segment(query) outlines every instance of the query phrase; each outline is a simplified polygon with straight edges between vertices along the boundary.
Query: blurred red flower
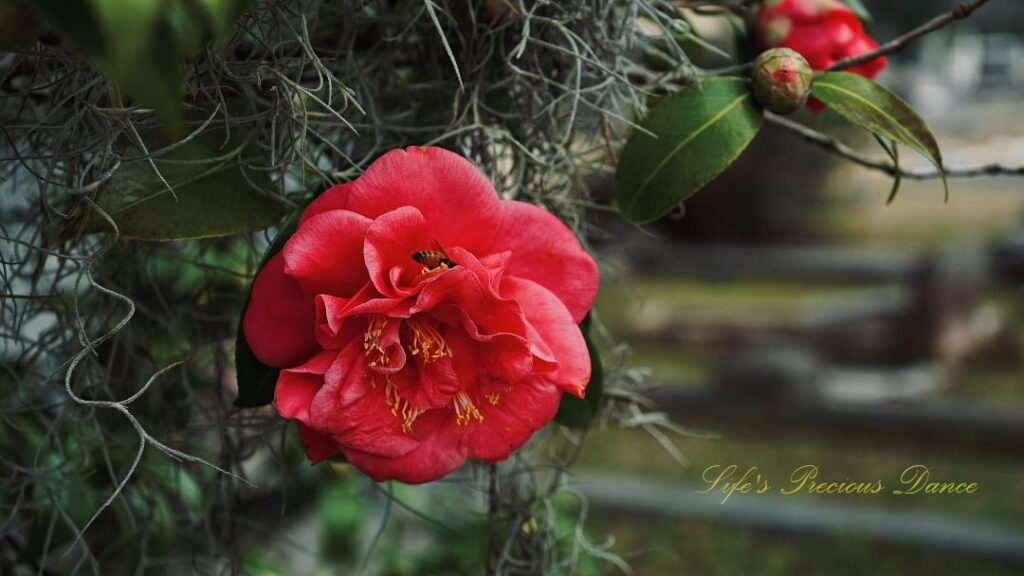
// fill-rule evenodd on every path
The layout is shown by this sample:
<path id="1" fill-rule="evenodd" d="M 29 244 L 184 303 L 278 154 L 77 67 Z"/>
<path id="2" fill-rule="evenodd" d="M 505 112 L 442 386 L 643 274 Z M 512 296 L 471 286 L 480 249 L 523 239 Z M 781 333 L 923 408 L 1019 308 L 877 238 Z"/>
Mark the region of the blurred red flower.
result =
<path id="1" fill-rule="evenodd" d="M 758 13 L 755 30 L 755 40 L 759 51 L 779 47 L 792 49 L 801 54 L 814 70 L 824 70 L 839 60 L 860 55 L 875 50 L 879 45 L 864 32 L 862 24 L 855 14 L 840 0 L 768 0 Z M 845 70 L 870 78 L 876 77 L 886 65 L 885 57 L 879 57 Z M 824 106 L 812 97 L 811 108 L 820 109 Z"/>
<path id="2" fill-rule="evenodd" d="M 555 416 L 563 390 L 582 398 L 590 376 L 590 359 L 578 325 L 593 303 L 598 285 L 598 268 L 570 230 L 551 213 L 527 203 L 499 199 L 491 183 L 465 158 L 443 149 L 412 147 L 383 154 L 357 180 L 330 188 L 303 212 L 297 232 L 257 276 L 243 321 L 244 334 L 256 356 L 266 364 L 281 368 L 273 403 L 284 418 L 296 419 L 309 459 L 315 463 L 338 453 L 377 481 L 427 482 L 448 474 L 469 459 L 501 461 Z"/>

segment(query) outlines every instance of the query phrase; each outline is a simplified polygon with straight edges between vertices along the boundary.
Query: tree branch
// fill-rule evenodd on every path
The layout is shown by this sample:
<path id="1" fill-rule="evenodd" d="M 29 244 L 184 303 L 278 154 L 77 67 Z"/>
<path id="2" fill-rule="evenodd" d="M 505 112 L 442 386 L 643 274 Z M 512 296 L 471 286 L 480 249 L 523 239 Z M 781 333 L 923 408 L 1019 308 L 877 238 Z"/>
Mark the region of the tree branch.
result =
<path id="1" fill-rule="evenodd" d="M 983 5 L 989 0 L 965 0 L 949 12 L 933 19 L 921 26 L 880 46 L 876 50 L 856 56 L 842 59 L 834 63 L 825 70 L 834 71 L 849 68 L 867 62 L 876 58 L 898 52 L 914 41 L 955 21 L 966 18 Z"/>
<path id="2" fill-rule="evenodd" d="M 817 145 L 827 151 L 833 153 L 864 167 L 894 176 L 898 173 L 903 178 L 919 180 L 935 179 L 941 176 L 937 170 L 913 170 L 899 169 L 889 161 L 877 160 L 856 151 L 831 136 L 817 131 L 789 119 L 770 113 L 766 113 L 766 119 L 770 122 L 798 135 L 807 141 Z M 994 163 L 979 166 L 952 168 L 946 168 L 946 178 L 961 178 L 983 176 L 1024 176 L 1024 166 L 1016 167 L 1009 167 Z"/>

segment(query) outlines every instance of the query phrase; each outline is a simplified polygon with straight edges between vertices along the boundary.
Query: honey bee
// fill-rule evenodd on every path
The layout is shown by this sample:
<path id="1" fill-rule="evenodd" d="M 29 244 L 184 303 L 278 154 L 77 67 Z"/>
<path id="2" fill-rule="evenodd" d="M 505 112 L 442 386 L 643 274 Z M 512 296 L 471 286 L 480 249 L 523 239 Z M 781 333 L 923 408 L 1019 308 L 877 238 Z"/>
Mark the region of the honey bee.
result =
<path id="1" fill-rule="evenodd" d="M 412 259 L 425 267 L 423 273 L 439 270 L 454 268 L 456 265 L 448 256 L 438 242 L 435 241 L 435 250 L 424 250 L 416 252 L 412 254 Z"/>

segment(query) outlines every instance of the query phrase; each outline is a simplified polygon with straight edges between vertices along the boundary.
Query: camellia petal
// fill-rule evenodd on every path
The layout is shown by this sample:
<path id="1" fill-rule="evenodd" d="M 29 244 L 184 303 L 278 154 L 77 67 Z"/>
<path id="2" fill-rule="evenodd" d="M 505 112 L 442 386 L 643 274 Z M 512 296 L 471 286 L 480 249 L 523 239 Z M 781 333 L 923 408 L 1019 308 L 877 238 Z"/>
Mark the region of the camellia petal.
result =
<path id="1" fill-rule="evenodd" d="M 397 458 L 383 457 L 371 452 L 366 452 L 349 448 L 343 450 L 349 462 L 364 472 L 377 482 L 396 480 L 409 484 L 420 484 L 441 478 L 459 468 L 466 460 L 466 449 L 458 444 L 459 436 L 445 433 L 446 429 L 435 427 L 436 435 L 424 439 L 417 448 Z"/>
<path id="2" fill-rule="evenodd" d="M 412 147 L 389 151 L 376 160 L 357 180 L 331 188 L 308 207 L 302 218 L 309 218 L 323 211 L 341 208 L 352 211 L 373 219 L 399 208 L 413 206 L 421 211 L 437 241 L 445 245 L 459 245 L 474 252 L 483 253 L 488 250 L 501 218 L 501 204 L 492 184 L 473 164 L 461 156 L 440 147 Z"/>
<path id="3" fill-rule="evenodd" d="M 538 430 L 550 421 L 557 412 L 562 394 L 560 390 L 545 378 L 536 377 L 516 383 L 510 392 L 493 397 L 494 402 L 487 401 L 481 404 L 480 409 L 482 422 L 474 426 L 473 431 L 465 436 L 470 458 L 493 462 L 506 459 L 512 451 L 520 447 Z"/>
<path id="4" fill-rule="evenodd" d="M 532 281 L 520 278 L 510 278 L 503 284 L 503 292 L 520 301 L 528 301 L 532 304 L 524 309 L 527 320 L 549 348 L 553 357 L 557 359 L 559 367 L 555 373 L 548 376 L 560 389 L 582 398 L 591 375 L 591 366 L 589 353 L 581 331 L 560 300 L 544 287 Z"/>
<path id="5" fill-rule="evenodd" d="M 308 294 L 330 294 L 350 297 L 365 285 L 367 273 L 361 254 L 367 229 L 372 222 L 363 216 L 342 209 L 322 213 L 306 220 L 288 241 L 282 251 L 284 256 L 286 273 L 296 279 Z"/>
<path id="6" fill-rule="evenodd" d="M 373 452 L 391 458 L 403 455 L 416 448 L 420 443 L 418 434 L 424 432 L 429 419 L 415 422 L 415 426 L 404 429 L 405 421 L 399 417 L 399 408 L 394 406 L 388 377 L 370 372 L 361 342 L 355 341 L 340 353 L 325 378 L 326 385 L 314 396 L 310 409 L 310 425 L 322 433 L 330 435 L 341 447 Z"/>
<path id="7" fill-rule="evenodd" d="M 428 232 L 426 220 L 422 213 L 414 207 L 403 207 L 382 215 L 374 221 L 368 230 L 363 255 L 370 278 L 377 290 L 383 295 L 393 297 L 402 297 L 412 295 L 414 285 L 424 277 L 420 274 L 421 267 L 412 256 L 418 252 L 431 249 L 432 241 Z"/>
<path id="8" fill-rule="evenodd" d="M 496 237 L 493 252 L 509 251 L 511 255 L 505 275 L 530 279 L 546 287 L 562 301 L 577 323 L 582 320 L 592 305 L 597 293 L 599 276 L 596 262 L 583 249 L 573 233 L 551 213 L 530 204 L 512 201 L 505 204 L 503 227 Z"/>
<path id="9" fill-rule="evenodd" d="M 322 434 L 298 421 L 297 428 L 305 449 L 308 459 L 314 464 L 318 463 L 342 452 L 341 448 L 330 436 Z"/>
<path id="10" fill-rule="evenodd" d="M 274 406 L 283 417 L 295 419 L 305 424 L 309 425 L 309 409 L 315 396 L 324 385 L 324 376 L 338 355 L 336 351 L 323 351 L 298 367 L 282 370 L 277 382 L 275 393 Z"/>
<path id="11" fill-rule="evenodd" d="M 297 281 L 284 273 L 284 256 L 279 253 L 269 260 L 254 281 L 250 301 L 243 319 L 242 326 L 246 340 L 258 359 L 269 366 L 284 368 L 298 365 L 317 352 L 317 344 L 314 334 L 315 311 L 312 301 L 304 297 Z"/>

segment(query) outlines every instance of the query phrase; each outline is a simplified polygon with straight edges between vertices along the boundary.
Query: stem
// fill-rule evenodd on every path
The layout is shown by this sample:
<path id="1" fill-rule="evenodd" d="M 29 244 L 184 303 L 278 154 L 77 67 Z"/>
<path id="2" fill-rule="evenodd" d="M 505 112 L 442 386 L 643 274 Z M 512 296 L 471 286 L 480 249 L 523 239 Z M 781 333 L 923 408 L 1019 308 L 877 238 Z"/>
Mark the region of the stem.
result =
<path id="1" fill-rule="evenodd" d="M 779 126 L 828 151 L 869 169 L 880 171 L 894 176 L 898 173 L 901 177 L 918 180 L 938 179 L 941 175 L 936 169 L 914 170 L 897 169 L 895 165 L 888 161 L 877 160 L 856 151 L 831 136 L 812 129 L 792 120 L 767 112 L 766 119 L 770 122 Z M 982 176 L 1024 176 L 1024 166 L 1016 167 L 1009 167 L 994 163 L 985 165 L 945 169 L 946 178 L 960 178 Z"/>
<path id="2" fill-rule="evenodd" d="M 933 19 L 923 25 L 908 32 L 882 45 L 875 50 L 856 56 L 843 59 L 834 63 L 825 70 L 834 71 L 849 68 L 873 60 L 878 57 L 888 55 L 900 51 L 914 41 L 955 21 L 966 18 L 983 5 L 989 0 L 965 0 L 949 12 Z"/>

